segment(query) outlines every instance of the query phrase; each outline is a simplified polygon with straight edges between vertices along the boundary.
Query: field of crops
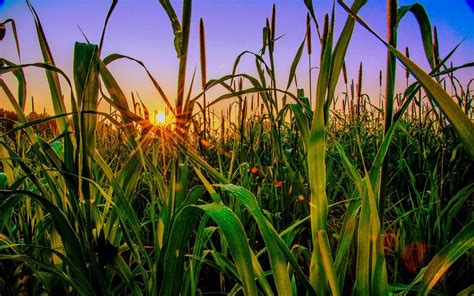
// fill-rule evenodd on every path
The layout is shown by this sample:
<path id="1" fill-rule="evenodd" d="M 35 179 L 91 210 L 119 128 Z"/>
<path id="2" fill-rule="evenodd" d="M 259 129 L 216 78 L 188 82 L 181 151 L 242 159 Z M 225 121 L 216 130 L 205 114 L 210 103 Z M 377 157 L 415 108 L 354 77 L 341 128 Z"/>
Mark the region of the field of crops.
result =
<path id="1" fill-rule="evenodd" d="M 472 69 L 474 63 L 455 65 L 450 61 L 457 45 L 445 56 L 440 56 L 436 30 L 422 5 L 397 6 L 397 0 L 386 0 L 386 32 L 375 32 L 357 13 L 368 1 L 356 0 L 349 6 L 341 0 L 320 20 L 311 0 L 300 1 L 309 14 L 299 22 L 306 27 L 306 38 L 297 46 L 284 84 L 275 78 L 278 68 L 273 55 L 278 49 L 276 6 L 268 13 L 260 52 L 243 51 L 231 64 L 233 71 L 222 77 L 207 77 L 205 19 L 194 26 L 192 33 L 198 35 L 200 62 L 197 79 L 187 65 L 191 26 L 192 0 L 183 0 L 181 12 L 168 0 L 156 1 L 168 15 L 175 39 L 167 42 L 175 48 L 179 64 L 176 94 L 170 95 L 143 62 L 119 53 L 103 56 L 102 47 L 107 41 L 106 27 L 119 1 L 113 0 L 98 44 L 81 41 L 74 46 L 72 76 L 57 67 L 38 13 L 28 0 L 25 4 L 31 10 L 43 59 L 33 64 L 22 64 L 0 57 L 0 89 L 10 104 L 0 109 L 0 295 L 383 295 L 472 295 L 474 291 L 474 172 L 473 80 L 464 82 L 455 77 L 459 69 Z M 364 77 L 362 62 L 357 77 L 348 77 L 344 60 L 354 29 L 368 31 L 387 47 L 380 77 Z M 166 110 L 155 114 L 135 94 L 125 94 L 109 65 L 131 60 L 149 78 Z M 45 70 L 54 113 L 49 115 L 41 110 L 27 114 L 26 74 L 32 67 Z M 415 16 L 421 36 L 415 45 L 422 47 L 430 68 L 424 70 L 409 58 L 409 48 L 397 49 L 397 28 L 407 15 Z M 19 58 L 23 49 L 18 41 L 15 19 L 0 22 L 0 45 L 6 35 L 15 37 Z M 374 97 L 364 92 L 363 79 L 378 79 L 380 94 Z M 312 84 L 306 93 L 298 82 L 298 70 L 306 65 Z M 396 89 L 397 64 L 405 68 L 406 89 Z M 239 72 L 239 63 L 246 58 L 255 64 L 255 75 Z M 334 9 L 345 11 L 342 30 L 336 35 Z M 16 83 L 7 83 L 6 76 L 15 77 Z M 216 96 L 209 93 L 218 88 L 223 90 Z M 311 62 L 319 71 L 311 72 Z M 201 91 L 191 91 L 199 83 Z M 106 111 L 96 106 L 106 103 Z M 344 92 L 335 91 L 342 85 Z"/>

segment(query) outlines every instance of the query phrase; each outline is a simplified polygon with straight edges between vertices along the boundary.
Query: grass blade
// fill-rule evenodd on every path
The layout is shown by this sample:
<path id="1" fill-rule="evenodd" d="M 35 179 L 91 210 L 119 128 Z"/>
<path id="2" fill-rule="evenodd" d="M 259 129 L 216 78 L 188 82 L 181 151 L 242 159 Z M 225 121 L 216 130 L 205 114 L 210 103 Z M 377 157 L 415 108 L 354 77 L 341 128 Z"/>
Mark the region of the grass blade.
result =
<path id="1" fill-rule="evenodd" d="M 414 77 L 416 77 L 423 86 L 428 95 L 434 99 L 438 106 L 453 126 L 470 157 L 474 160 L 474 125 L 462 110 L 445 90 L 432 78 L 415 63 L 409 59 L 402 53 L 388 43 L 373 30 L 369 25 L 353 12 L 350 9 L 342 0 L 337 1 L 365 28 L 384 44 L 394 55 L 398 59 L 407 67 Z"/>
<path id="2" fill-rule="evenodd" d="M 474 247 L 474 222 L 471 222 L 467 225 L 431 260 L 427 267 L 422 280 L 420 290 L 418 291 L 418 295 L 427 295 L 434 286 L 442 277 L 447 271 L 450 266 L 464 254 Z"/>

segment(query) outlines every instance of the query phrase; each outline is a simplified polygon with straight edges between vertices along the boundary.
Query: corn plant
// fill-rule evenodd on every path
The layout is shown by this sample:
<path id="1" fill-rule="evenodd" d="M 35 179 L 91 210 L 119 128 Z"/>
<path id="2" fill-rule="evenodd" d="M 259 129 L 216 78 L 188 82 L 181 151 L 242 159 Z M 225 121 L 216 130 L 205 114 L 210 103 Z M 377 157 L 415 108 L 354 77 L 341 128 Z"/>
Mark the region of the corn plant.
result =
<path id="1" fill-rule="evenodd" d="M 72 79 L 56 65 L 38 14 L 29 1 L 43 61 L 22 65 L 15 21 L 8 19 L 0 24 L 0 43 L 9 32 L 14 35 L 19 63 L 0 58 L 0 75 L 13 75 L 18 82 L 16 93 L 0 76 L 0 86 L 15 113 L 0 110 L 0 293 L 87 295 L 105 294 L 164 295 L 197 295 L 213 292 L 250 295 L 304 295 L 347 294 L 368 295 L 448 293 L 469 293 L 473 288 L 459 276 L 472 270 L 470 259 L 473 243 L 472 198 L 474 181 L 470 175 L 473 154 L 472 91 L 453 76 L 457 70 L 474 65 L 446 66 L 459 44 L 445 58 L 439 55 L 439 44 L 424 8 L 420 4 L 398 7 L 396 1 L 387 1 L 389 37 L 385 41 L 357 14 L 366 4 L 366 0 L 355 0 L 350 7 L 340 0 L 324 18 L 321 32 L 312 0 L 304 0 L 307 11 L 305 37 L 297 44 L 286 83 L 280 86 L 275 76 L 279 69 L 274 56 L 278 50 L 277 11 L 275 4 L 262 31 L 263 43 L 260 52 L 245 51 L 236 57 L 230 74 L 208 80 L 204 20 L 199 21 L 201 92 L 192 95 L 193 75 L 187 88 L 187 59 L 191 28 L 192 1 L 184 0 L 180 22 L 171 1 L 158 1 L 169 18 L 174 34 L 174 45 L 179 61 L 175 105 L 142 61 L 117 53 L 103 57 L 107 26 L 119 1 L 113 0 L 107 14 L 99 42 L 77 42 L 74 47 Z M 350 85 L 344 61 L 357 23 L 387 46 L 387 59 L 385 100 L 378 107 L 363 88 L 362 62 L 356 79 Z M 109 66 L 124 60 L 133 61 L 147 76 L 176 122 L 169 124 L 155 124 L 137 92 L 127 96 Z M 427 73 L 396 47 L 398 24 L 410 11 L 419 23 L 423 48 L 430 66 Z M 27 100 L 25 71 L 33 67 L 45 70 L 53 107 L 52 115 L 24 114 Z M 306 45 L 310 75 L 309 98 L 298 87 L 298 69 Z M 395 88 L 396 59 L 406 67 L 407 88 L 399 95 Z M 315 26 L 320 48 L 317 83 L 310 79 L 315 48 L 311 29 Z M 335 12 L 340 6 L 348 13 L 339 37 L 335 33 Z M 255 63 L 255 75 L 238 72 L 242 58 L 251 58 Z M 335 90 L 342 72 L 346 91 L 338 95 Z M 230 101 L 226 110 L 213 110 L 218 102 Z M 224 91 L 214 99 L 209 89 L 219 87 Z M 109 106 L 109 112 L 98 111 L 99 101 Z M 343 97 L 343 111 L 335 108 L 337 100 Z M 447 93 L 445 84 L 450 82 L 452 94 Z M 64 99 L 71 100 L 68 111 Z"/>

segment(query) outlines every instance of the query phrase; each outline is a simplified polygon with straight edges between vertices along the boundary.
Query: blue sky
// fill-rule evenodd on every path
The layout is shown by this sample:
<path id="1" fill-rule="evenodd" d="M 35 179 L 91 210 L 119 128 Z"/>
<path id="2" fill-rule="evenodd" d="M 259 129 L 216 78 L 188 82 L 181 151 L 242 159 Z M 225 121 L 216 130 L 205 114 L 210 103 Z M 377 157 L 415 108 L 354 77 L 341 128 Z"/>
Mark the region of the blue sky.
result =
<path id="1" fill-rule="evenodd" d="M 306 9 L 302 0 L 194 0 L 188 72 L 190 78 L 194 68 L 199 66 L 199 58 L 197 25 L 200 17 L 204 19 L 206 27 L 208 66 L 208 78 L 216 78 L 231 72 L 234 58 L 244 50 L 258 51 L 262 43 L 261 31 L 266 17 L 270 17 L 272 4 L 277 4 L 277 36 L 284 36 L 279 40 L 275 50 L 278 79 L 282 88 L 286 85 L 288 72 L 294 55 L 304 37 Z M 178 64 L 174 50 L 172 30 L 167 17 L 157 0 L 120 0 L 109 24 L 103 56 L 113 53 L 126 54 L 143 61 L 162 85 L 170 97 L 174 97 Z M 78 25 L 92 42 L 99 42 L 101 30 L 110 1 L 84 0 L 31 0 L 39 15 L 58 66 L 67 73 L 71 73 L 74 41 L 84 41 Z M 446 54 L 459 42 L 465 40 L 453 58 L 455 65 L 474 60 L 474 14 L 466 0 L 443 1 L 437 0 L 421 0 L 429 15 L 432 24 L 438 27 L 441 55 Z M 386 48 L 360 26 L 356 26 L 346 60 L 349 76 L 355 79 L 359 63 L 364 63 L 364 90 L 373 95 L 378 95 L 378 72 L 385 69 Z M 32 17 L 24 1 L 16 0 L 5 0 L 0 9 L 0 21 L 10 18 L 15 19 L 19 36 L 23 63 L 42 61 Z M 150 109 L 162 108 L 162 104 L 143 71 L 130 62 L 118 62 L 110 67 L 125 92 L 137 91 Z M 409 16 L 401 24 L 399 30 L 399 49 L 410 47 L 411 57 L 423 67 L 427 67 L 417 25 L 413 17 Z M 29 96 L 34 95 L 38 104 L 42 104 L 50 111 L 49 94 L 43 70 L 29 69 L 27 73 Z M 361 11 L 361 15 L 376 31 L 385 37 L 385 1 L 370 1 Z M 0 44 L 0 56 L 18 62 L 12 37 L 9 33 Z M 298 73 L 298 83 L 308 88 L 307 57 L 303 56 Z M 331 9 L 332 1 L 315 0 L 316 15 L 322 23 L 323 14 Z M 341 7 L 337 7 L 336 22 L 336 31 L 341 29 L 347 16 Z M 254 73 L 254 61 L 249 58 L 239 68 L 240 72 Z M 458 72 L 459 77 L 463 82 L 474 77 L 472 68 Z M 0 105 L 9 107 L 4 95 L 0 92 Z M 401 90 L 405 82 L 401 67 L 399 85 Z M 318 49 L 313 56 L 313 66 L 318 66 Z M 180 1 L 172 1 L 178 14 L 180 14 Z M 16 87 L 13 78 L 5 76 L 12 88 Z M 398 5 L 407 5 L 415 1 L 400 1 Z M 314 34 L 313 44 L 318 44 Z M 216 89 L 214 96 L 220 94 Z"/>

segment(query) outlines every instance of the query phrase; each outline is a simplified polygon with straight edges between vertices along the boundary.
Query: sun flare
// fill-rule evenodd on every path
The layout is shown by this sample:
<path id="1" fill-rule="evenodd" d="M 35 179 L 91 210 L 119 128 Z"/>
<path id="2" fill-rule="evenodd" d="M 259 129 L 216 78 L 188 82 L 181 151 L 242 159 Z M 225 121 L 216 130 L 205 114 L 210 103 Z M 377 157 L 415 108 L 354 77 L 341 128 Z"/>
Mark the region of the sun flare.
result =
<path id="1" fill-rule="evenodd" d="M 156 123 L 159 124 L 164 124 L 166 121 L 166 117 L 164 113 L 160 111 L 159 111 L 156 116 Z"/>

